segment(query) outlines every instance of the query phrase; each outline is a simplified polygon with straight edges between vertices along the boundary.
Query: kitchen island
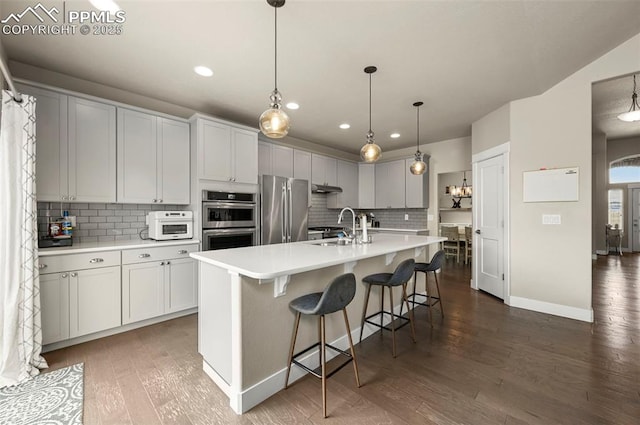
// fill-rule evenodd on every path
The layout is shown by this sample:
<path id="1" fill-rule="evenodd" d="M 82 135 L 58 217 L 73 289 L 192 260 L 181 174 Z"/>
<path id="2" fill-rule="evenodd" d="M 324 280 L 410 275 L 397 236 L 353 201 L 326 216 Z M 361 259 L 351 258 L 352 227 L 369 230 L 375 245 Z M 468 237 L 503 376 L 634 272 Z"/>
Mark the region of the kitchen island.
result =
<path id="1" fill-rule="evenodd" d="M 373 243 L 362 245 L 332 245 L 330 240 L 322 240 L 191 253 L 191 257 L 199 261 L 199 295 L 198 346 L 203 358 L 203 369 L 225 393 L 230 399 L 230 404 L 235 413 L 244 413 L 283 388 L 294 315 L 287 306 L 291 300 L 305 294 L 322 291 L 333 278 L 344 273 L 354 273 L 358 281 L 368 274 L 393 270 L 404 259 L 413 258 L 417 261 L 428 261 L 428 245 L 439 243 L 446 238 L 425 236 L 379 234 L 374 236 Z M 327 319 L 327 341 L 340 348 L 347 349 L 347 337 L 341 317 L 330 315 Z M 317 319 L 306 316 L 301 322 L 296 349 L 304 348 L 317 342 Z M 354 336 L 359 335 L 359 326 L 364 300 L 364 285 L 358 284 L 354 299 L 347 309 Z M 316 351 L 309 353 L 305 361 L 312 367 L 316 367 L 319 356 Z M 291 368 L 291 382 L 305 374 L 297 368 Z M 371 296 L 370 311 L 380 304 L 377 293 Z M 368 336 L 376 330 L 366 325 L 363 337 Z M 398 287 L 394 300 L 401 300 Z"/>

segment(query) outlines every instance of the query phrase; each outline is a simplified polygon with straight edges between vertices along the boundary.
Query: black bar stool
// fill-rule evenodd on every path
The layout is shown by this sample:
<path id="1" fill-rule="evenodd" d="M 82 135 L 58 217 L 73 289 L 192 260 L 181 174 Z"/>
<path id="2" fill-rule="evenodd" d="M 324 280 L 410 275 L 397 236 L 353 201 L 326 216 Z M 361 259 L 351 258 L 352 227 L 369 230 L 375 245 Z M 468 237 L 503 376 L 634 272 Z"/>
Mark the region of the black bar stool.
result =
<path id="1" fill-rule="evenodd" d="M 414 305 L 421 305 L 429 308 L 429 315 L 431 327 L 433 327 L 433 315 L 431 310 L 436 304 L 440 304 L 441 317 L 444 318 L 443 306 L 442 304 L 437 275 L 437 270 L 441 269 L 446 257 L 444 250 L 440 250 L 434 254 L 434 255 L 429 263 L 415 263 L 413 289 L 411 294 L 409 294 L 409 301 Z M 417 272 L 421 272 L 425 273 L 425 295 L 416 292 Z M 437 291 L 437 296 L 430 295 L 430 292 L 428 286 L 428 276 L 429 272 L 433 272 Z M 416 301 L 416 296 L 425 298 L 424 302 Z"/>
<path id="2" fill-rule="evenodd" d="M 353 361 L 355 375 L 357 387 L 360 387 L 359 375 L 346 308 L 354 297 L 356 289 L 355 277 L 353 272 L 336 277 L 323 292 L 313 293 L 296 298 L 289 303 L 290 308 L 296 312 L 296 316 L 291 344 L 285 381 L 285 388 L 288 388 L 289 377 L 292 363 L 296 365 L 322 380 L 323 417 L 327 418 L 326 403 L 326 380 L 350 362 Z M 325 328 L 325 315 L 336 312 L 342 310 L 347 332 L 350 349 L 349 353 L 326 343 Z M 319 316 L 319 327 L 320 341 L 294 355 L 295 345 L 301 314 Z M 320 373 L 299 362 L 296 358 L 308 352 L 320 345 Z M 347 359 L 330 373 L 326 372 L 326 346 Z"/>
<path id="3" fill-rule="evenodd" d="M 395 320 L 399 319 L 404 322 L 398 327 L 398 329 L 410 323 L 411 328 L 411 337 L 414 343 L 416 342 L 413 320 L 413 314 L 409 307 L 406 289 L 407 283 L 414 273 L 415 260 L 409 259 L 402 262 L 398 265 L 393 273 L 380 273 L 369 275 L 363 278 L 363 282 L 368 285 L 363 309 L 360 332 L 360 342 L 362 339 L 365 322 L 378 327 L 384 330 L 390 330 L 392 334 L 392 349 L 393 357 L 396 358 L 395 330 L 396 332 Z M 402 286 L 402 290 L 403 302 L 406 303 L 408 311 L 408 318 L 398 315 L 393 312 L 394 305 L 393 300 L 393 287 Z M 372 286 L 381 286 L 380 300 L 381 306 L 379 311 L 368 316 L 366 314 L 370 294 Z M 384 288 L 389 288 L 389 295 L 390 307 L 389 311 L 384 311 Z M 384 326 L 384 314 L 391 316 L 391 320 L 390 327 Z M 379 315 L 380 317 L 380 322 L 376 323 L 370 319 Z"/>

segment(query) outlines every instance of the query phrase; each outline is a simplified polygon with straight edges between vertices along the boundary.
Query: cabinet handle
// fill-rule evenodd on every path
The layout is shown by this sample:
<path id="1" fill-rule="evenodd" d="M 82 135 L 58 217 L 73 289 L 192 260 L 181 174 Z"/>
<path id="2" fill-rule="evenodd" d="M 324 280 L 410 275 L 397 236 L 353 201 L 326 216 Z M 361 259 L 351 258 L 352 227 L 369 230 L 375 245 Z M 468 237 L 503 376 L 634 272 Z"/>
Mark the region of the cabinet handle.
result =
<path id="1" fill-rule="evenodd" d="M 232 180 L 234 183 L 236 180 L 235 176 Z"/>
<path id="2" fill-rule="evenodd" d="M 158 202 L 157 199 L 153 199 L 152 201 L 153 203 L 157 203 Z"/>
<path id="3" fill-rule="evenodd" d="M 172 263 L 169 261 L 167 261 L 166 264 L 169 265 Z"/>
<path id="4" fill-rule="evenodd" d="M 186 250 L 182 249 L 178 251 L 178 254 L 186 254 L 189 252 Z"/>
<path id="5" fill-rule="evenodd" d="M 66 273 L 64 273 L 60 276 L 63 278 L 67 278 L 68 274 Z"/>
<path id="6" fill-rule="evenodd" d="M 160 265 L 163 266 L 165 265 L 165 262 L 161 262 Z"/>
<path id="7" fill-rule="evenodd" d="M 70 195 L 69 200 L 74 200 L 77 198 L 75 196 L 71 196 Z"/>
<path id="8" fill-rule="evenodd" d="M 161 203 L 164 201 L 161 199 L 159 199 L 158 202 Z"/>
<path id="9" fill-rule="evenodd" d="M 103 258 L 95 258 L 88 261 L 91 263 L 97 263 L 104 262 Z"/>
<path id="10" fill-rule="evenodd" d="M 46 264 L 39 264 L 39 269 L 41 270 L 46 268 L 49 266 Z"/>
<path id="11" fill-rule="evenodd" d="M 62 196 L 62 200 L 68 200 L 68 196 Z"/>
<path id="12" fill-rule="evenodd" d="M 150 254 L 146 253 L 143 253 L 139 255 L 139 258 L 146 258 L 150 257 Z"/>
<path id="13" fill-rule="evenodd" d="M 74 273 L 71 273 L 71 277 L 77 277 L 77 273 L 76 272 L 72 272 Z"/>

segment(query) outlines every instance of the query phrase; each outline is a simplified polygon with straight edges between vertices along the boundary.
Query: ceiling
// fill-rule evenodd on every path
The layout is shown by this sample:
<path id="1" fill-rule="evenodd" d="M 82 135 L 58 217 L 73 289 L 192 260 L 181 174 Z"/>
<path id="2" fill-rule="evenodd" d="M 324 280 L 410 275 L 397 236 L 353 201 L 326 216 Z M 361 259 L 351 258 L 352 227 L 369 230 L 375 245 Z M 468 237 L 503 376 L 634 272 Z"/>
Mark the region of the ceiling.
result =
<path id="1" fill-rule="evenodd" d="M 412 103 L 420 99 L 425 103 L 421 110 L 420 144 L 470 135 L 471 123 L 511 100 L 539 94 L 634 35 L 640 32 L 640 1 L 337 1 L 289 0 L 278 12 L 278 85 L 285 102 L 297 101 L 301 109 L 289 112 L 292 124 L 289 135 L 352 153 L 358 153 L 368 128 L 368 78 L 362 69 L 370 64 L 379 67 L 373 78 L 373 127 L 377 142 L 386 151 L 416 144 L 416 114 Z M 273 87 L 273 9 L 263 0 L 205 1 L 117 1 L 126 14 L 122 35 L 33 35 L 3 35 L 1 40 L 9 59 L 137 93 L 256 127 L 259 115 L 268 107 L 268 96 Z M 74 10 L 93 10 L 87 1 L 42 1 L 43 5 Z M 0 9 L 3 18 L 37 1 L 2 1 Z M 205 65 L 213 69 L 214 77 L 204 78 L 192 72 L 195 65 Z M 337 128 L 343 121 L 351 124 L 349 131 Z M 399 131 L 401 138 L 391 140 L 390 133 Z"/>
<path id="2" fill-rule="evenodd" d="M 613 140 L 623 138 L 636 137 L 640 137 L 640 122 L 626 122 L 616 119 L 618 115 L 629 110 L 631 106 L 631 97 L 633 90 L 633 75 L 629 75 L 593 84 L 592 89 L 592 128 L 594 133 L 603 133 L 607 135 L 607 140 Z M 636 74 L 637 88 L 636 92 L 640 92 L 640 72 Z"/>

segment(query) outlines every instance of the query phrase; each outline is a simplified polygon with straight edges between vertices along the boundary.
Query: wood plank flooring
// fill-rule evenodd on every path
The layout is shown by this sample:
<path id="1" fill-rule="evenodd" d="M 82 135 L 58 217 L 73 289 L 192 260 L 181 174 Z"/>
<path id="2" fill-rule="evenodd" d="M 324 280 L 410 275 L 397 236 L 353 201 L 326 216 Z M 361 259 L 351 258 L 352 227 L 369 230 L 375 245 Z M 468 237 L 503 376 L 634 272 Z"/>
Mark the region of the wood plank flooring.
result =
<path id="1" fill-rule="evenodd" d="M 308 376 L 240 417 L 232 411 L 225 396 L 201 370 L 201 358 L 197 353 L 197 316 L 193 315 L 45 354 L 52 370 L 79 362 L 85 362 L 85 424 L 247 424 L 510 424 L 640 424 L 640 255 L 600 257 L 594 264 L 593 302 L 596 321 L 591 324 L 508 307 L 499 300 L 469 288 L 470 271 L 468 266 L 447 262 L 440 281 L 445 311 L 444 321 L 436 313 L 433 330 L 429 327 L 426 308 L 417 309 L 417 344 L 410 343 L 408 326 L 398 332 L 398 358 L 392 359 L 390 334 L 374 335 L 356 346 L 363 386 L 356 389 L 352 367 L 344 368 L 328 381 L 328 419 L 322 419 L 320 382 Z"/>

